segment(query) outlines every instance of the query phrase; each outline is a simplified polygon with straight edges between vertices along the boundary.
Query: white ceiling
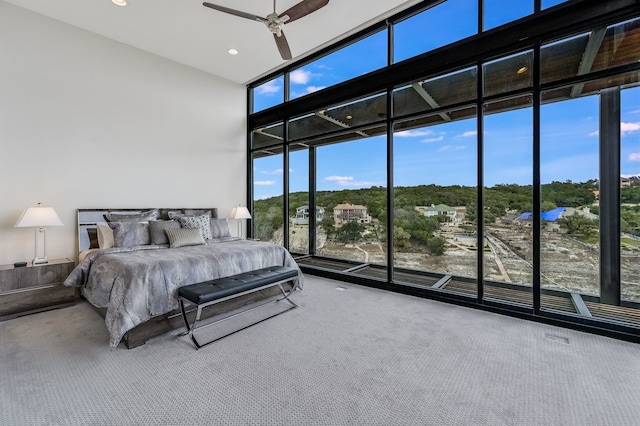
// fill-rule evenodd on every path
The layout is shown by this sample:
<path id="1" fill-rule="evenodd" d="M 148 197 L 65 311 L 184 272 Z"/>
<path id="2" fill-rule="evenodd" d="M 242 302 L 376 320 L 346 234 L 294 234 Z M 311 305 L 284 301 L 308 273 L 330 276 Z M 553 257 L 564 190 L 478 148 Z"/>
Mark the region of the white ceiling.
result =
<path id="1" fill-rule="evenodd" d="M 281 59 L 271 33 L 263 24 L 223 13 L 204 7 L 201 0 L 128 0 L 128 6 L 120 7 L 112 4 L 111 0 L 4 0 L 10 3 L 103 36 L 239 83 L 245 83 L 282 66 L 285 62 Z M 382 18 L 420 2 L 419 0 L 330 0 L 328 5 L 309 15 L 283 26 L 292 52 L 294 61 L 317 49 L 378 21 Z M 212 3 L 264 17 L 273 10 L 272 0 L 209 0 Z M 277 10 L 280 14 L 301 0 L 277 0 Z M 227 50 L 233 47 L 241 52 L 235 56 L 228 55 Z"/>

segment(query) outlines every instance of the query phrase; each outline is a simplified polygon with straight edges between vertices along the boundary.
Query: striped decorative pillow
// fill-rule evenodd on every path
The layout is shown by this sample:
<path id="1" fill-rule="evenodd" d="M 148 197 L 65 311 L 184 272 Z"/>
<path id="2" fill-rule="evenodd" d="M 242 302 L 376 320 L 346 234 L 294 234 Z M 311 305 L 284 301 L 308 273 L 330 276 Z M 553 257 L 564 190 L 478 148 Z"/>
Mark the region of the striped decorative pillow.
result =
<path id="1" fill-rule="evenodd" d="M 174 248 L 197 245 L 204 245 L 205 243 L 202 233 L 200 228 L 171 228 L 165 229 L 169 242 L 169 247 Z"/>

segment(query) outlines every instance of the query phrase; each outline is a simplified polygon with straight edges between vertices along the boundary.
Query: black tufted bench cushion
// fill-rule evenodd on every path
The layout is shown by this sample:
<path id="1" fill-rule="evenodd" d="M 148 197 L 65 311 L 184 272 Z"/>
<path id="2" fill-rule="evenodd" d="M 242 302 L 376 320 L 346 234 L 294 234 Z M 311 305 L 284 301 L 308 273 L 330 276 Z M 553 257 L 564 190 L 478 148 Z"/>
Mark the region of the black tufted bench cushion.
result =
<path id="1" fill-rule="evenodd" d="M 235 275 L 180 287 L 177 294 L 183 318 L 189 335 L 198 349 L 203 346 L 216 341 L 222 338 L 292 309 L 298 308 L 288 297 L 289 294 L 284 291 L 282 284 L 293 279 L 298 276 L 298 269 L 281 266 L 272 266 Z M 200 319 L 203 308 L 207 306 L 268 288 L 279 285 L 283 298 L 275 301 L 287 300 L 291 307 L 283 311 L 203 344 L 199 343 L 194 334 L 196 324 Z M 195 319 L 191 325 L 188 320 L 184 304 L 185 300 L 199 307 Z M 223 319 L 206 325 L 213 325 L 228 318 Z"/>

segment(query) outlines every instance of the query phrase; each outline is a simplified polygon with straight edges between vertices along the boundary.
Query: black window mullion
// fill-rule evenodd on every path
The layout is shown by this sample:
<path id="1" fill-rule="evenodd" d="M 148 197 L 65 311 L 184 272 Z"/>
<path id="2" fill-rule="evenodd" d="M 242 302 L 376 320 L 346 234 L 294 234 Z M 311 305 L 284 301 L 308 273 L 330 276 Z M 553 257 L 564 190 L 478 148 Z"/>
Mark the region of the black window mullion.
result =
<path id="1" fill-rule="evenodd" d="M 534 87 L 533 94 L 533 178 L 533 198 L 532 202 L 533 206 L 533 258 L 532 262 L 533 268 L 532 286 L 533 294 L 533 310 L 535 315 L 540 314 L 541 304 L 541 238 L 541 158 L 541 110 L 541 91 L 540 87 L 541 75 L 541 46 L 538 42 L 534 47 L 533 80 Z"/>
<path id="2" fill-rule="evenodd" d="M 484 107 L 484 69 L 480 60 L 477 64 L 477 110 L 476 114 L 477 118 L 477 186 L 476 208 L 477 238 L 477 304 L 483 304 L 484 294 Z"/>

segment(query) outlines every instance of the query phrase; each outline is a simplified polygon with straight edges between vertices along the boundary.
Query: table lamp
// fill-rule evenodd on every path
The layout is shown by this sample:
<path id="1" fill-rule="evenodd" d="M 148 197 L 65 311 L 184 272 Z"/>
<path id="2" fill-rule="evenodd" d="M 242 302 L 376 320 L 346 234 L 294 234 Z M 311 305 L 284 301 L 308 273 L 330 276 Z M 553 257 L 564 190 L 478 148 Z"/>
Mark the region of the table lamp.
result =
<path id="1" fill-rule="evenodd" d="M 252 219 L 251 215 L 247 208 L 239 205 L 233 208 L 231 212 L 231 218 L 236 220 L 238 224 L 238 236 L 241 237 L 243 236 L 242 227 L 242 219 Z"/>
<path id="2" fill-rule="evenodd" d="M 35 245 L 33 265 L 48 263 L 46 248 L 46 227 L 53 226 L 63 226 L 62 222 L 52 207 L 43 207 L 42 203 L 38 203 L 36 207 L 32 207 L 26 208 L 14 226 L 17 227 L 34 227 L 35 239 Z M 42 232 L 43 238 L 43 257 L 38 256 L 39 253 L 38 234 Z"/>

